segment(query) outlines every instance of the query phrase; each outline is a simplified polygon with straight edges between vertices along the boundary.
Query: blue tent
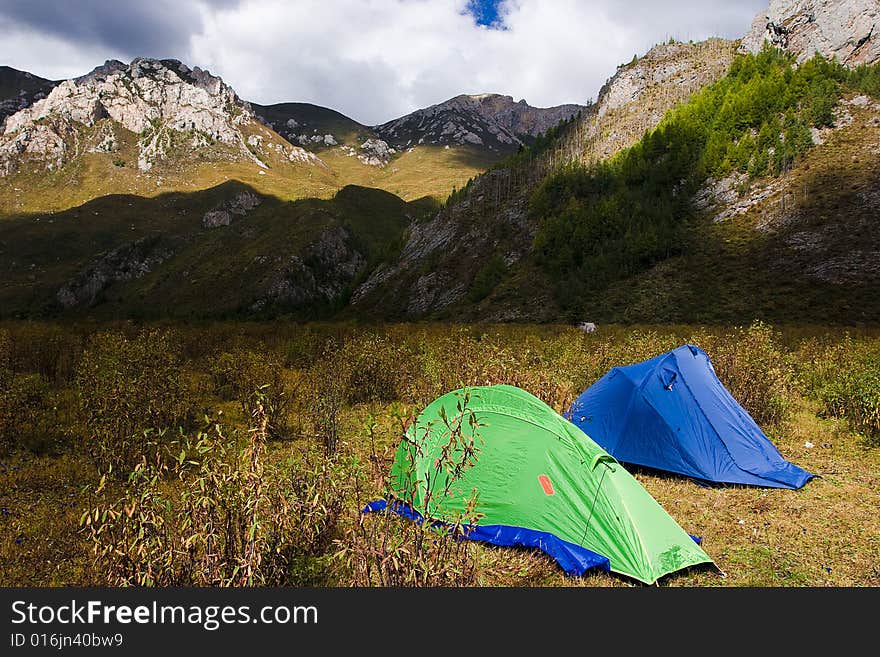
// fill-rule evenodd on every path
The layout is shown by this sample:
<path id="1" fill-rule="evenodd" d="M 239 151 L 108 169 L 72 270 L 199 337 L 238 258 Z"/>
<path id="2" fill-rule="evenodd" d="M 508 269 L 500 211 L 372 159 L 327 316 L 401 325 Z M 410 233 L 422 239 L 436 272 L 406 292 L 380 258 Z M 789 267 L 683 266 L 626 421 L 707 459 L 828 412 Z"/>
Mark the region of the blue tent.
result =
<path id="1" fill-rule="evenodd" d="M 802 487 L 813 475 L 784 459 L 773 444 L 719 381 L 706 353 L 697 346 L 685 345 L 646 361 L 628 366 L 614 368 L 576 399 L 565 416 L 619 461 L 673 472 L 708 481 L 796 489 Z"/>

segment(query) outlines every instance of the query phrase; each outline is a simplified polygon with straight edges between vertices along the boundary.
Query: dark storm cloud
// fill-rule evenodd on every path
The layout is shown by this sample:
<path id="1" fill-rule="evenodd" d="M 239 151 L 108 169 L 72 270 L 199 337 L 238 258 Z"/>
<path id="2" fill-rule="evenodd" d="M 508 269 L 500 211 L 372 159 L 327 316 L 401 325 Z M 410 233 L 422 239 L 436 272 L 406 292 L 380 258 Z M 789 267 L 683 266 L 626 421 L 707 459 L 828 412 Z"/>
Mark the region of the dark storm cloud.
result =
<path id="1" fill-rule="evenodd" d="M 201 17 L 197 6 L 192 3 L 175 0 L 155 0 L 144 2 L 131 2 L 115 0 L 0 0 L 0 24 L 6 29 L 26 30 L 54 36 L 73 43 L 91 46 L 103 46 L 114 52 L 126 53 L 132 56 L 143 55 L 171 55 L 185 51 L 191 34 L 201 29 Z M 236 6 L 240 0 L 207 0 L 201 4 L 219 8 Z"/>
<path id="2" fill-rule="evenodd" d="M 462 93 L 502 92 L 542 107 L 594 98 L 618 65 L 672 37 L 684 41 L 718 35 L 734 39 L 746 33 L 753 18 L 770 0 L 140 0 L 0 0 L 0 63 L 57 80 L 84 74 L 110 57 L 129 61 L 136 56 L 173 57 L 221 76 L 243 97 L 258 103 L 303 101 L 331 107 L 365 123 L 379 123 Z"/>

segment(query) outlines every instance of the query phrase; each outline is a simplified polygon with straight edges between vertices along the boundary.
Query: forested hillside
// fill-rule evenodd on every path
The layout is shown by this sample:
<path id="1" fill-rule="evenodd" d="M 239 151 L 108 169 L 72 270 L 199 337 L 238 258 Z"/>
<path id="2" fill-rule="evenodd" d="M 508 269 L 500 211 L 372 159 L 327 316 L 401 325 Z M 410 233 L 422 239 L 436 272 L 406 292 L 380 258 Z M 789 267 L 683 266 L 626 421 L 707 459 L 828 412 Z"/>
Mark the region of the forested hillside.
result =
<path id="1" fill-rule="evenodd" d="M 446 208 L 433 222 L 412 233 L 397 265 L 378 270 L 354 296 L 355 303 L 416 316 L 547 320 L 589 318 L 604 321 L 746 321 L 757 316 L 777 321 L 874 322 L 880 315 L 880 273 L 872 264 L 872 244 L 878 243 L 875 203 L 869 192 L 876 184 L 877 128 L 880 123 L 877 65 L 848 68 L 818 55 L 798 66 L 793 55 L 769 46 L 756 54 L 742 53 L 733 58 L 727 73 L 669 110 L 656 127 L 610 158 L 596 157 L 598 140 L 627 132 L 617 122 L 603 124 L 621 81 L 616 79 L 591 116 L 568 122 L 450 196 Z M 431 270 L 411 266 L 431 258 Z"/>
<path id="2" fill-rule="evenodd" d="M 611 159 L 589 165 L 573 162 L 547 178 L 531 199 L 531 212 L 539 225 L 535 241 L 535 254 L 542 267 L 554 279 L 562 306 L 583 307 L 582 298 L 567 294 L 573 285 L 592 293 L 602 292 L 610 282 L 631 276 L 666 258 L 686 252 L 690 222 L 695 216 L 693 197 L 708 178 L 721 179 L 739 171 L 753 178 L 782 175 L 791 169 L 798 157 L 813 146 L 812 130 L 834 126 L 834 108 L 846 90 L 877 92 L 877 68 L 861 67 L 851 71 L 817 56 L 795 69 L 792 58 L 769 46 L 759 54 L 738 56 L 723 79 L 693 96 L 687 103 L 669 113 L 657 129 Z"/>

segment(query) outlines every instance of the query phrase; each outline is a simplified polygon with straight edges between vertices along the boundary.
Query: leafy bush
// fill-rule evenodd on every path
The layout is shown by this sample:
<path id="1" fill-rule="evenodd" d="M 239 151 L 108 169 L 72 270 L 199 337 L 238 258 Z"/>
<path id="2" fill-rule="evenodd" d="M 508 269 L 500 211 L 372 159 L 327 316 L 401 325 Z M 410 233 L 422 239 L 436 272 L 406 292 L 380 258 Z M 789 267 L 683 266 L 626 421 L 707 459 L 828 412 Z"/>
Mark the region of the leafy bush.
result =
<path id="1" fill-rule="evenodd" d="M 796 395 L 794 384 L 794 372 L 787 355 L 779 345 L 778 336 L 772 328 L 757 320 L 747 328 L 738 329 L 732 334 L 700 338 L 696 339 L 710 356 L 717 375 L 733 396 L 763 428 L 782 426 L 790 417 Z"/>
<path id="2" fill-rule="evenodd" d="M 478 522 L 480 515 L 476 510 L 476 494 L 467 501 L 464 512 L 440 526 L 430 522 L 421 523 L 401 518 L 389 510 L 372 517 L 359 516 L 357 523 L 338 544 L 337 558 L 342 561 L 347 571 L 346 576 L 359 586 L 413 586 L 417 587 L 474 585 L 476 581 L 476 568 L 471 541 L 463 540 L 469 525 Z M 466 471 L 476 463 L 480 453 L 479 419 L 469 407 L 469 394 L 466 390 L 454 409 L 442 419 L 449 437 L 446 445 L 441 448 L 442 457 L 437 459 L 434 471 L 428 480 L 434 482 L 443 481 L 442 488 L 425 491 L 423 506 L 415 503 L 415 490 L 403 491 L 403 499 L 398 497 L 399 491 L 388 489 L 383 494 L 390 504 L 403 503 L 420 513 L 423 518 L 429 518 L 428 501 L 448 496 Z M 415 469 L 423 454 L 418 436 L 406 438 L 407 416 L 398 414 L 395 418 L 400 435 L 407 444 L 407 466 L 414 482 L 420 479 Z M 373 451 L 370 460 L 374 467 L 383 468 L 385 463 L 375 451 L 374 424 L 367 427 Z M 374 471 L 373 476 L 383 477 L 383 473 Z"/>
<path id="3" fill-rule="evenodd" d="M 801 347 L 798 360 L 801 370 L 801 379 L 807 389 L 821 404 L 825 414 L 832 417 L 845 418 L 855 430 L 875 442 L 880 441 L 880 341 L 857 342 L 847 335 L 843 340 L 824 345 L 814 340 Z"/>
<path id="4" fill-rule="evenodd" d="M 325 342 L 325 338 L 316 332 L 308 328 L 304 328 L 298 332 L 288 341 L 285 356 L 285 365 L 289 367 L 305 367 L 311 365 L 321 355 Z"/>
<path id="5" fill-rule="evenodd" d="M 14 410 L 10 401 L 10 391 L 13 384 L 14 376 L 11 359 L 11 341 L 8 331 L 0 330 L 0 454 L 4 453 L 12 446 L 13 440 Z"/>
<path id="6" fill-rule="evenodd" d="M 309 390 L 304 399 L 306 406 L 303 410 L 312 427 L 312 436 L 322 448 L 325 454 L 330 455 L 336 453 L 340 432 L 340 417 L 344 402 L 344 390 L 343 379 L 335 372 L 329 371 L 318 364 L 312 368 L 309 379 L 311 383 Z"/>
<path id="7" fill-rule="evenodd" d="M 281 361 L 272 354 L 264 350 L 256 351 L 242 347 L 220 354 L 211 365 L 211 373 L 216 393 L 222 398 L 239 401 L 243 415 L 251 418 L 258 404 L 262 404 L 268 423 L 268 430 L 270 437 L 281 437 L 286 429 L 289 408 L 293 395 L 285 379 L 284 369 Z"/>
<path id="8" fill-rule="evenodd" d="M 49 383 L 41 374 L 16 372 L 13 365 L 12 341 L 8 331 L 0 331 L 0 455 L 20 448 L 40 454 L 55 446 L 61 437 L 62 429 L 57 417 L 57 393 L 53 391 Z"/>
<path id="9" fill-rule="evenodd" d="M 278 467 L 265 463 L 267 418 L 257 405 L 254 425 L 243 442 L 215 424 L 194 438 L 175 445 L 149 459 L 143 457 L 130 476 L 124 494 L 111 504 L 100 503 L 85 513 L 81 520 L 94 546 L 97 572 L 105 573 L 110 586 L 232 586 L 316 584 L 317 563 L 331 546 L 342 504 L 333 462 L 307 453 L 296 463 Z M 96 492 L 100 493 L 107 480 L 103 479 Z"/>
<path id="10" fill-rule="evenodd" d="M 167 331 L 149 330 L 131 339 L 120 333 L 100 333 L 91 339 L 77 369 L 75 383 L 83 426 L 85 447 L 100 469 L 111 468 L 122 476 L 140 461 L 146 446 L 144 438 L 146 430 L 176 427 L 189 424 L 194 416 L 192 399 L 181 371 L 181 362 L 171 334 Z"/>
<path id="11" fill-rule="evenodd" d="M 328 369 L 327 375 L 343 378 L 345 399 L 349 403 L 356 403 L 372 401 L 390 401 L 398 398 L 400 381 L 408 374 L 408 358 L 387 337 L 371 332 L 347 340 L 339 349 L 334 352 L 326 365 Z M 331 344 L 328 351 L 334 351 Z"/>
<path id="12" fill-rule="evenodd" d="M 8 341 L 8 365 L 17 371 L 39 374 L 50 384 L 66 384 L 71 382 L 75 373 L 75 368 L 82 351 L 82 338 L 78 333 L 57 325 L 32 322 L 25 322 L 14 325 L 14 332 L 7 331 Z"/>
<path id="13" fill-rule="evenodd" d="M 62 427 L 58 424 L 56 395 L 43 377 L 37 374 L 14 375 L 6 385 L 0 379 L 0 453 L 18 448 L 37 453 L 44 453 L 57 446 L 63 436 Z"/>
<path id="14" fill-rule="evenodd" d="M 412 370 L 410 358 L 388 338 L 371 332 L 361 336 L 349 338 L 340 347 L 332 340 L 327 343 L 323 354 L 307 372 L 301 409 L 310 422 L 313 436 L 329 455 L 335 452 L 339 435 L 339 415 L 344 405 L 380 401 L 390 401 L 398 398 Z"/>

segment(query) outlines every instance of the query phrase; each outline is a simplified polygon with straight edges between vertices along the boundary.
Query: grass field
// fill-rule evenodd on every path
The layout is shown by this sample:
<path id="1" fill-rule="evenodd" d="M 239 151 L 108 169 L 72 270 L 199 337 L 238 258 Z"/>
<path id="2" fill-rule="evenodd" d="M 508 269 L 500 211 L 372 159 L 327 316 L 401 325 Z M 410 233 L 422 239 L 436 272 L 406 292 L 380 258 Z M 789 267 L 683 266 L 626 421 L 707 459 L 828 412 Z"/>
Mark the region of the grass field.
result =
<path id="1" fill-rule="evenodd" d="M 0 220 L 15 216 L 62 212 L 105 196 L 128 194 L 151 198 L 172 192 L 189 193 L 205 190 L 232 181 L 237 181 L 283 201 L 311 198 L 329 198 L 348 184 L 383 189 L 410 201 L 429 196 L 443 202 L 454 188 L 460 188 L 497 161 L 497 157 L 487 151 L 465 146 L 447 149 L 439 146 L 419 146 L 397 155 L 384 167 L 366 165 L 337 147 L 320 149 L 317 153 L 320 161 L 308 162 L 291 161 L 274 150 L 276 146 L 286 149 L 291 147 L 275 133 L 262 125 L 252 124 L 243 130 L 243 137 L 258 136 L 264 140 L 257 153 L 266 166 L 262 167 L 237 146 L 217 143 L 198 148 L 190 147 L 185 133 L 175 134 L 166 158 L 157 160 L 148 173 L 138 169 L 138 136 L 105 119 L 91 128 L 81 127 L 77 137 L 82 150 L 61 167 L 47 170 L 45 162 L 25 162 L 17 173 L 0 179 Z M 116 150 L 111 153 L 87 152 L 110 128 L 115 136 Z"/>
<path id="2" fill-rule="evenodd" d="M 681 477 L 637 470 L 633 474 L 687 532 L 704 537 L 703 546 L 718 566 L 674 574 L 660 581 L 662 586 L 837 586 L 880 584 L 880 445 L 880 339 L 876 331 L 791 327 L 606 326 L 591 336 L 563 326 L 416 325 L 362 326 L 348 324 L 234 323 L 141 325 L 5 323 L 0 330 L 0 585 L 120 584 L 242 584 L 242 565 L 254 566 L 252 583 L 345 586 L 357 584 L 532 586 L 626 586 L 634 582 L 604 572 L 570 579 L 548 557 L 533 551 L 450 542 L 402 520 L 358 514 L 363 504 L 383 495 L 383 480 L 400 437 L 400 420 L 420 411 L 431 399 L 461 385 L 511 383 L 533 393 L 559 411 L 610 367 L 647 358 L 686 341 L 706 348 L 721 379 L 768 433 L 785 457 L 819 476 L 798 491 L 731 486 L 706 487 Z M 165 434 L 145 430 L 170 428 Z"/>

